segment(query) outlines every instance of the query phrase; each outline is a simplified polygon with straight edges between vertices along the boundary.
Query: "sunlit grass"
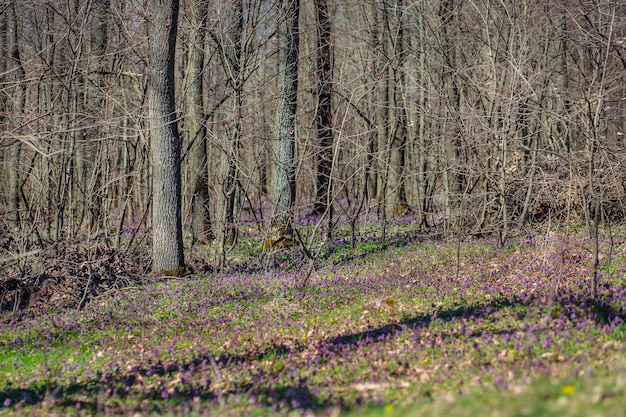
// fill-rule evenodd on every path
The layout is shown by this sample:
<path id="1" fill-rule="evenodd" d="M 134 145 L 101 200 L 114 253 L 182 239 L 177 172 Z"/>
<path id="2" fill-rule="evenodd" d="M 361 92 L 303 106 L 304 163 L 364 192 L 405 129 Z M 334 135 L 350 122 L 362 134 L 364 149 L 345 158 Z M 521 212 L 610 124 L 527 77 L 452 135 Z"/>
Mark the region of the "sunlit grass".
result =
<path id="1" fill-rule="evenodd" d="M 302 269 L 270 268 L 239 272 L 230 271 L 148 284 L 141 290 L 92 301 L 82 311 L 66 310 L 44 315 L 25 315 L 19 320 L 5 316 L 0 338 L 0 415 L 97 412 L 130 413 L 139 409 L 157 413 L 236 415 L 297 415 L 309 410 L 332 413 L 339 409 L 359 415 L 485 415 L 486 410 L 498 410 L 503 415 L 558 415 L 582 406 L 590 411 L 617 415 L 618 398 L 624 401 L 624 357 L 626 289 L 619 269 L 601 280 L 602 298 L 594 302 L 587 297 L 588 263 L 584 256 L 564 264 L 558 249 L 520 242 L 504 250 L 480 240 L 466 242 L 421 240 L 385 246 L 374 241 L 330 250 L 313 272 L 302 289 Z"/>
<path id="2" fill-rule="evenodd" d="M 434 396 L 431 400 L 395 406 L 391 405 L 382 405 L 343 414 L 347 417 L 363 416 L 367 417 L 388 416 L 400 417 L 435 416 L 491 416 L 495 415 L 505 417 L 512 416 L 571 416 L 580 417 L 594 415 L 610 417 L 622 416 L 624 403 L 626 396 L 626 381 L 624 373 L 613 373 L 602 376 L 589 376 L 583 379 L 574 379 L 569 378 L 550 380 L 535 380 L 528 384 L 515 386 L 507 390 L 494 390 L 480 391 L 472 390 L 460 394 L 449 392 Z"/>

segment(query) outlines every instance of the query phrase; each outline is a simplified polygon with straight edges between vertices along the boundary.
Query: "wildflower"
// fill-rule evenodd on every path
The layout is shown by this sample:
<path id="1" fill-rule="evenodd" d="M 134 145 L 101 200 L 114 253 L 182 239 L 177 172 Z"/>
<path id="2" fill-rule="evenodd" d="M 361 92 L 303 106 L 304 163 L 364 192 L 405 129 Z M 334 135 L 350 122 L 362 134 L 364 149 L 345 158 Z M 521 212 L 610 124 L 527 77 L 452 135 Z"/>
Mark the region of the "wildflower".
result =
<path id="1" fill-rule="evenodd" d="M 576 389 L 576 387 L 572 385 L 566 385 L 562 387 L 561 392 L 564 395 L 571 395 L 575 393 Z"/>
<path id="2" fill-rule="evenodd" d="M 394 409 L 393 405 L 391 404 L 387 404 L 384 409 L 385 411 L 385 413 L 392 413 Z"/>

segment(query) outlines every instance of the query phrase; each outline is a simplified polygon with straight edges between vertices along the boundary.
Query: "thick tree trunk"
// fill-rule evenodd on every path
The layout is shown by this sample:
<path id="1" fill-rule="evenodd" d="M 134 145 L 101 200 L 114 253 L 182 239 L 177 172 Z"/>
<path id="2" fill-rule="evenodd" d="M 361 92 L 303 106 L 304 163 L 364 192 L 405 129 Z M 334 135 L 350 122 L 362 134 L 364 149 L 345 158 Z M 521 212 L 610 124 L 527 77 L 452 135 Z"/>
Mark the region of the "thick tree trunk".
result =
<path id="1" fill-rule="evenodd" d="M 159 275 L 168 275 L 181 276 L 185 271 L 183 252 L 181 206 L 180 141 L 175 110 L 174 69 L 174 58 L 179 6 L 178 0 L 156 0 L 153 6 L 150 21 L 151 26 L 150 63 L 148 79 L 148 99 L 153 179 L 152 191 L 153 195 L 152 216 L 153 236 L 152 259 L 152 273 Z"/>
<path id="2" fill-rule="evenodd" d="M 333 156 L 332 104 L 333 63 L 332 58 L 331 33 L 331 22 L 329 17 L 327 0 L 316 0 L 318 37 L 317 44 L 317 97 L 316 118 L 319 147 L 317 166 L 316 200 L 314 206 L 314 212 L 320 214 L 325 213 L 330 203 L 331 185 L 331 176 Z"/>
<path id="3" fill-rule="evenodd" d="M 299 0 L 281 0 L 281 21 L 279 25 L 279 57 L 278 96 L 272 135 L 274 158 L 273 187 L 272 193 L 273 209 L 268 236 L 263 245 L 263 249 L 291 246 L 293 242 L 293 221 L 296 189 L 295 184 L 295 118 L 297 107 L 298 69 L 299 41 L 298 27 Z"/>

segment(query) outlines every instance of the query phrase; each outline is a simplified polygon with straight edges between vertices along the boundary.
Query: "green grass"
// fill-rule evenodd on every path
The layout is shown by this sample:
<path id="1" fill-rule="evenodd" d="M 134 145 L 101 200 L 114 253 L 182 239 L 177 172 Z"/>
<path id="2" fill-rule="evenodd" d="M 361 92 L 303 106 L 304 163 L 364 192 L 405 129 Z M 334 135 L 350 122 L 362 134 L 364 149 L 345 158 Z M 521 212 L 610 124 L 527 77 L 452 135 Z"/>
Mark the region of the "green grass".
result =
<path id="1" fill-rule="evenodd" d="M 457 259 L 457 241 L 419 242 L 388 247 L 375 241 L 329 251 L 312 274 L 304 291 L 299 288 L 301 270 L 274 269 L 250 273 L 224 273 L 148 284 L 139 291 L 120 292 L 109 298 L 95 300 L 81 311 L 65 310 L 43 315 L 29 314 L 16 321 L 5 314 L 0 333 L 0 415 L 88 415 L 107 411 L 118 414 L 132 414 L 137 411 L 176 415 L 302 415 L 307 413 L 378 416 L 501 415 L 622 415 L 626 397 L 624 344 L 626 327 L 623 321 L 626 291 L 619 269 L 604 279 L 602 299 L 593 302 L 585 294 L 588 261 L 562 263 L 558 247 L 516 244 L 503 251 L 486 241 L 463 242 Z"/>
<path id="2" fill-rule="evenodd" d="M 397 417 L 407 417 L 430 416 L 436 417 L 455 416 L 463 417 L 484 416 L 499 416 L 503 417 L 532 416 L 567 416 L 580 417 L 593 416 L 616 417 L 624 415 L 624 406 L 626 399 L 626 375 L 621 372 L 607 375 L 597 376 L 588 376 L 583 379 L 566 378 L 548 381 L 536 380 L 527 385 L 515 386 L 507 390 L 493 390 L 458 394 L 449 392 L 436 395 L 426 400 L 418 400 L 408 404 L 398 405 L 388 404 L 359 410 L 342 414 L 348 417 L 362 416 L 367 417 L 392 416 Z"/>

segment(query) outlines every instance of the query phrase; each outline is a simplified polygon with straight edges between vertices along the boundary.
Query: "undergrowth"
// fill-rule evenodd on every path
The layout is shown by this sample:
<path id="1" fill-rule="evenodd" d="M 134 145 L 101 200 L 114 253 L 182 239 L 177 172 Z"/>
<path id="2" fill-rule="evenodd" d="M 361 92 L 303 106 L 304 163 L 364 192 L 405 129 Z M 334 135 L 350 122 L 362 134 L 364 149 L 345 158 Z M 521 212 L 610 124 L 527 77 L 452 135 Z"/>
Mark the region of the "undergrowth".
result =
<path id="1" fill-rule="evenodd" d="M 150 280 L 90 300 L 85 306 L 4 313 L 0 318 L 0 415 L 96 414 L 249 415 L 486 415 L 495 410 L 502 415 L 621 415 L 626 392 L 624 354 L 626 290 L 622 266 L 603 260 L 599 298 L 589 298 L 589 253 L 581 246 L 565 246 L 557 234 L 540 240 L 523 238 L 504 249 L 485 239 L 458 241 L 406 235 L 388 241 L 341 242 L 323 249 L 311 269 L 301 267 L 294 252 L 251 257 L 238 267 L 219 272 L 201 271 L 184 279 Z"/>

